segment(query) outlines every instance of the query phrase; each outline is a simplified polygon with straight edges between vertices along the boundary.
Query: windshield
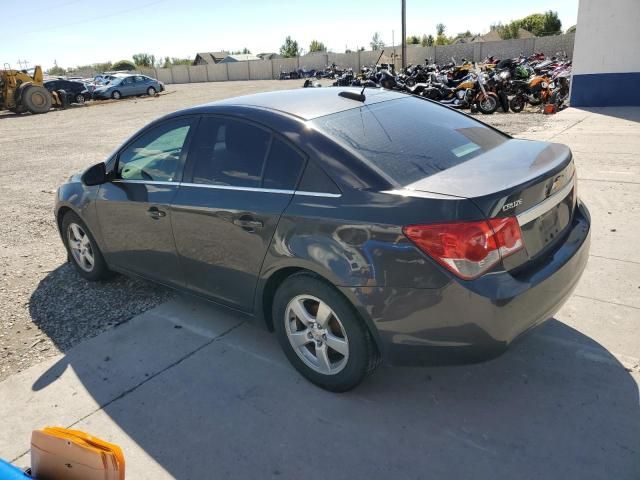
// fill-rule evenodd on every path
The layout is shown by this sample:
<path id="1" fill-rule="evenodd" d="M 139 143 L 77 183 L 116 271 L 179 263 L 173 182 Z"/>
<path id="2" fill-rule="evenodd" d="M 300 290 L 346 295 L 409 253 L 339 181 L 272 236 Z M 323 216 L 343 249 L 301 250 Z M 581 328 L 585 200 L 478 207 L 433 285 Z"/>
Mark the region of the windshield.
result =
<path id="1" fill-rule="evenodd" d="M 401 185 L 406 185 L 450 168 L 484 153 L 506 141 L 508 137 L 466 116 L 452 110 L 415 97 L 401 99 L 373 104 L 317 118 L 311 122 L 319 129 L 361 155 L 394 181 Z"/>

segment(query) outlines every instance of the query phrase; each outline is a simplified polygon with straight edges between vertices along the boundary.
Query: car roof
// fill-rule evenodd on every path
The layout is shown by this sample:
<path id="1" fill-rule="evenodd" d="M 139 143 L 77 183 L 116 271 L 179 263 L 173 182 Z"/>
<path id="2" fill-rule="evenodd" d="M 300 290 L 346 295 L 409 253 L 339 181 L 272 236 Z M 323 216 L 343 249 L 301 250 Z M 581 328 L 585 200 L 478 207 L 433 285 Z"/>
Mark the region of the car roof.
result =
<path id="1" fill-rule="evenodd" d="M 301 88 L 260 93 L 230 98 L 209 103 L 198 107 L 201 111 L 206 111 L 208 107 L 225 106 L 245 106 L 263 108 L 283 112 L 307 120 L 373 104 L 408 97 L 404 94 L 378 88 L 367 88 L 364 92 L 366 99 L 362 102 L 340 96 L 340 92 L 347 92 L 360 93 L 361 88 L 338 87 L 317 88 Z"/>

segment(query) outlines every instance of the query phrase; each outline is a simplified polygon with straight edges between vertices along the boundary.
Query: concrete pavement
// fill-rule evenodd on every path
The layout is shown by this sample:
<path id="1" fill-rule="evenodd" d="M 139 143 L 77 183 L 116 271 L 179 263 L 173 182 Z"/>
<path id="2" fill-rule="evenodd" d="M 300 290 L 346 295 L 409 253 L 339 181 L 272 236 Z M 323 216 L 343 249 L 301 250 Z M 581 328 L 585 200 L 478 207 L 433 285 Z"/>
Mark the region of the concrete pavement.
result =
<path id="1" fill-rule="evenodd" d="M 568 144 L 574 152 L 579 174 L 579 193 L 591 210 L 593 221 L 592 258 L 574 296 L 554 318 L 496 360 L 478 365 L 440 368 L 382 368 L 355 391 L 341 395 L 329 394 L 305 382 L 288 364 L 272 335 L 248 324 L 245 318 L 186 297 L 166 303 L 57 357 L 0 382 L 0 417 L 5 425 L 0 434 L 0 456 L 27 466 L 30 430 L 47 425 L 73 426 L 122 445 L 127 458 L 127 479 L 266 478 L 351 478 L 602 479 L 636 479 L 640 477 L 640 332 L 640 254 L 637 247 L 640 230 L 640 109 L 590 110 L 569 109 L 559 114 L 552 130 L 530 131 L 522 137 L 547 139 Z"/>

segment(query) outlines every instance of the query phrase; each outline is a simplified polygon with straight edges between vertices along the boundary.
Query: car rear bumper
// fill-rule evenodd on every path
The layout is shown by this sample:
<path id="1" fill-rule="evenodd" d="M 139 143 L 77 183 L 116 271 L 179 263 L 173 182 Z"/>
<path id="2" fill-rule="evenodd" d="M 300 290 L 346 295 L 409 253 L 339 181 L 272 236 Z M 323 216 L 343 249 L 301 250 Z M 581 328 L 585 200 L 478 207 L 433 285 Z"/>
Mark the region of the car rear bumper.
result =
<path id="1" fill-rule="evenodd" d="M 552 317 L 566 301 L 576 286 L 587 263 L 590 243 L 590 216 L 585 206 L 579 203 L 571 228 L 562 244 L 544 260 L 527 271 L 513 275 L 507 272 L 489 274 L 472 281 L 452 281 L 440 289 L 419 289 L 384 287 L 342 287 L 343 293 L 351 299 L 372 328 L 374 336 L 380 349 L 385 363 L 395 365 L 429 365 L 467 363 L 490 359 L 500 354 L 515 340 L 534 327 Z"/>

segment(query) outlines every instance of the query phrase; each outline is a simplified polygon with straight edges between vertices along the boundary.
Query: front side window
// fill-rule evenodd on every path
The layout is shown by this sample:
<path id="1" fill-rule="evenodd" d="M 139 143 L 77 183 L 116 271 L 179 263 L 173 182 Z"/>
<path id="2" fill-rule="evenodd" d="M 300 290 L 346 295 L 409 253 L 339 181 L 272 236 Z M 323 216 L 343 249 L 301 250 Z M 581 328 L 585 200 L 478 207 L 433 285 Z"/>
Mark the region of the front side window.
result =
<path id="1" fill-rule="evenodd" d="M 139 180 L 176 182 L 180 180 L 182 172 L 181 154 L 192 123 L 192 119 L 176 119 L 162 124 L 141 135 L 129 145 L 120 153 L 118 161 L 118 178 L 125 180 Z"/>
<path id="2" fill-rule="evenodd" d="M 190 148 L 190 159 L 193 163 L 193 183 L 216 185 L 246 187 L 261 187 L 263 168 L 271 137 L 270 133 L 258 127 L 234 119 L 214 117 L 204 117 L 201 122 Z"/>

